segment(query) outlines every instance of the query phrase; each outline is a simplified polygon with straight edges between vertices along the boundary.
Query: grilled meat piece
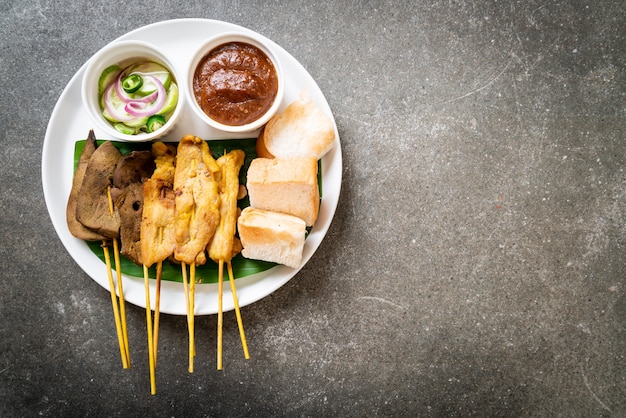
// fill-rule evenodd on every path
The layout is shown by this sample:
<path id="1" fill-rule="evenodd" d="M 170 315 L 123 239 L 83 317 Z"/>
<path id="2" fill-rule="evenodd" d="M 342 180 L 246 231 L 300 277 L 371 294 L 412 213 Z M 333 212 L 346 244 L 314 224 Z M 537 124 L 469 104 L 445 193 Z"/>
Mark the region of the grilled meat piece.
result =
<path id="1" fill-rule="evenodd" d="M 146 150 L 144 151 L 133 151 L 125 155 L 119 160 L 114 173 L 113 182 L 114 187 L 121 189 L 133 183 L 141 183 L 143 180 L 151 177 L 155 169 L 155 162 L 151 151 Z"/>
<path id="2" fill-rule="evenodd" d="M 119 213 L 113 207 L 113 213 L 111 213 L 108 196 L 117 162 L 121 158 L 121 154 L 111 142 L 108 141 L 96 148 L 88 162 L 80 190 L 76 200 L 76 217 L 78 221 L 88 228 L 95 231 L 105 237 L 112 238 L 118 237 L 120 225 Z"/>
<path id="3" fill-rule="evenodd" d="M 86 227 L 76 219 L 76 215 L 77 201 L 82 185 L 89 160 L 95 151 L 97 146 L 94 131 L 90 130 L 74 174 L 72 185 L 66 209 L 66 220 L 70 233 L 75 237 L 83 240 L 92 241 L 99 241 L 105 238 L 105 237 Z"/>
<path id="4" fill-rule="evenodd" d="M 174 255 L 176 260 L 190 264 L 203 265 L 206 261 L 205 249 L 213 236 L 219 220 L 219 206 L 218 185 L 214 175 L 219 171 L 219 167 L 210 153 L 208 144 L 201 139 L 192 135 L 187 135 L 181 139 L 178 146 L 174 185 L 177 217 L 176 226 L 176 239 L 177 243 Z"/>
<path id="5" fill-rule="evenodd" d="M 155 163 L 151 151 L 133 151 L 121 157 L 117 164 L 113 178 L 112 198 L 120 216 L 120 229 L 121 253 L 136 264 L 142 265 L 141 248 L 140 244 L 143 201 L 142 185 L 143 180 L 151 176 L 155 168 Z"/>
<path id="6" fill-rule="evenodd" d="M 146 180 L 143 184 L 143 210 L 140 230 L 141 234 L 141 252 L 143 264 L 149 267 L 153 264 L 164 260 L 173 254 L 176 244 L 175 230 L 176 216 L 175 197 L 173 187 L 175 168 L 174 164 L 176 152 L 176 148 L 171 145 L 166 145 L 161 142 L 155 142 L 152 147 L 152 151 L 156 164 L 156 168 L 151 178 Z"/>
<path id="7" fill-rule="evenodd" d="M 233 150 L 227 154 L 218 158 L 217 163 L 220 168 L 218 175 L 220 206 L 220 220 L 214 236 L 207 248 L 211 259 L 216 262 L 220 260 L 228 262 L 233 257 L 234 237 L 236 231 L 237 209 L 237 197 L 239 190 L 239 171 L 244 162 L 245 154 L 242 150 Z"/>
<path id="8" fill-rule="evenodd" d="M 132 183 L 122 189 L 115 188 L 111 190 L 112 196 L 114 200 L 114 204 L 119 214 L 120 220 L 120 234 L 119 236 L 121 244 L 120 253 L 138 265 L 142 265 L 140 241 L 140 229 L 143 204 L 142 182 L 137 183 Z"/>

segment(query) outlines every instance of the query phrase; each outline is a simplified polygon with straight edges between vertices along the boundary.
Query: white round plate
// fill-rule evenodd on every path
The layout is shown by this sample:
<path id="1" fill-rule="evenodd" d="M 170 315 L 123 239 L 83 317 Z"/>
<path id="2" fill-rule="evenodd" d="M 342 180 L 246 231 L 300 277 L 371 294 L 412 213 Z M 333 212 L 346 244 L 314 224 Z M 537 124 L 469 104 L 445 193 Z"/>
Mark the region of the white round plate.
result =
<path id="1" fill-rule="evenodd" d="M 62 93 L 52 113 L 45 136 L 42 154 L 42 182 L 45 200 L 54 228 L 66 249 L 81 268 L 95 281 L 108 290 L 108 278 L 105 264 L 90 250 L 85 242 L 72 236 L 67 228 L 65 211 L 73 177 L 73 163 L 75 142 L 86 137 L 93 125 L 81 100 L 81 84 L 86 63 L 72 78 Z M 322 173 L 323 195 L 318 220 L 307 238 L 300 267 L 295 269 L 280 265 L 260 273 L 235 280 L 239 305 L 243 307 L 271 294 L 292 278 L 311 257 L 319 246 L 329 227 L 336 209 L 340 193 L 342 170 L 341 148 L 336 125 L 329 106 L 319 87 L 310 75 L 295 58 L 279 46 L 268 40 L 275 47 L 284 69 L 286 80 L 285 96 L 280 111 L 306 91 L 319 107 L 330 116 L 335 127 L 337 141 L 334 148 L 322 158 Z M 180 74 L 187 74 L 186 67 L 191 60 L 193 51 L 208 37 L 224 32 L 239 31 L 243 33 L 254 33 L 248 29 L 232 24 L 219 21 L 202 19 L 179 19 L 160 22 L 139 28 L 122 36 L 113 42 L 130 39 L 147 41 L 160 47 L 171 59 Z M 207 140 L 236 137 L 204 126 L 187 107 L 182 119 L 165 140 L 177 141 L 186 134 L 190 133 Z M 183 285 L 176 282 L 162 281 L 160 312 L 185 316 L 186 306 Z M 217 313 L 217 284 L 197 284 L 195 290 L 196 294 L 195 301 L 196 315 L 205 315 Z M 132 304 L 145 307 L 144 279 L 124 276 L 123 282 L 125 299 Z M 233 310 L 234 306 L 229 285 L 225 282 L 223 300 L 223 311 Z M 152 310 L 154 305 L 155 280 L 150 280 Z M 97 139 L 104 139 L 100 133 L 95 129 Z"/>

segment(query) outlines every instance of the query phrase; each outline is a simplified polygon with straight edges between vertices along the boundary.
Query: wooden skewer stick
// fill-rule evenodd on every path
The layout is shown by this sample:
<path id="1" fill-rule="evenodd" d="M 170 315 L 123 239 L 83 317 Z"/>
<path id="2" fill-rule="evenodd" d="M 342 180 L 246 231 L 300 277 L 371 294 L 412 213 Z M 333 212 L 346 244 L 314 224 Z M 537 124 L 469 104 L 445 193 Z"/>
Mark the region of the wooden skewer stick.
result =
<path id="1" fill-rule="evenodd" d="M 152 319 L 150 299 L 149 276 L 148 267 L 144 265 L 143 267 L 144 277 L 145 292 L 146 304 L 146 313 L 147 333 L 149 357 L 150 378 L 151 388 L 151 394 L 156 395 L 155 363 L 154 356 L 154 343 L 152 329 Z"/>
<path id="2" fill-rule="evenodd" d="M 128 358 L 125 352 L 125 347 L 120 319 L 118 306 L 113 279 L 111 263 L 110 257 L 106 240 L 103 240 L 102 245 L 104 253 L 108 276 L 110 293 L 116 328 L 123 368 L 129 368 L 128 362 Z"/>
<path id="3" fill-rule="evenodd" d="M 124 348 L 124 355 L 126 358 L 126 368 L 130 367 L 130 356 L 128 339 L 127 326 L 125 307 L 125 299 L 123 289 L 123 284 L 120 257 L 120 253 L 117 239 L 112 239 L 114 252 L 114 256 L 116 272 L 119 300 L 119 305 L 121 320 L 122 335 Z M 110 185 L 107 189 L 107 199 L 109 211 L 112 216 L 114 213 L 114 209 Z"/>
<path id="4" fill-rule="evenodd" d="M 131 365 L 129 346 L 128 337 L 126 316 L 124 291 L 123 290 L 121 265 L 119 248 L 117 239 L 113 239 L 114 258 L 115 262 L 117 280 L 119 300 L 120 313 L 121 319 L 122 333 L 124 344 L 126 359 L 129 368 Z"/>
<path id="5" fill-rule="evenodd" d="M 218 265 L 218 318 L 217 341 L 217 370 L 222 370 L 222 353 L 223 349 L 222 345 L 223 335 L 223 308 L 222 304 L 223 292 L 223 271 L 224 261 L 220 259 Z"/>
<path id="6" fill-rule="evenodd" d="M 185 299 L 185 303 L 187 316 L 188 330 L 189 328 L 190 320 L 190 316 L 189 293 L 189 288 L 188 281 L 186 263 L 181 261 L 181 271 L 183 282 L 184 293 Z M 189 344 L 189 357 L 191 360 L 191 348 L 191 344 Z"/>
<path id="7" fill-rule="evenodd" d="M 186 263 L 181 261 L 181 268 L 183 283 L 186 306 L 187 315 L 188 329 L 189 330 L 191 326 L 191 316 L 190 303 L 189 286 L 188 281 Z M 189 371 L 192 372 L 193 370 L 193 359 L 195 355 L 195 348 L 192 343 L 191 336 L 190 334 L 189 347 Z"/>
<path id="8" fill-rule="evenodd" d="M 190 278 L 189 293 L 190 291 L 189 300 L 190 305 L 189 312 L 189 327 L 190 349 L 190 357 L 189 372 L 193 373 L 194 360 L 195 354 L 195 332 L 194 328 L 195 316 L 195 270 L 196 266 L 194 261 L 190 266 Z"/>
<path id="9" fill-rule="evenodd" d="M 181 262 L 181 271 L 183 282 L 184 294 L 185 298 L 186 310 L 188 322 L 189 322 L 189 301 L 188 286 L 188 282 L 186 264 L 185 262 Z"/>
<path id="10" fill-rule="evenodd" d="M 237 321 L 243 350 L 245 359 L 249 359 L 250 357 L 248 350 L 242 319 L 239 307 L 238 299 L 237 297 L 233 271 L 232 267 L 232 263 L 228 260 L 227 265 L 229 280 L 234 304 Z"/>
<path id="11" fill-rule="evenodd" d="M 155 368 L 157 363 L 158 343 L 159 319 L 160 317 L 160 296 L 162 273 L 162 261 L 157 262 L 156 275 L 156 298 L 155 303 L 154 326 L 153 340 L 154 350 L 154 358 Z"/>

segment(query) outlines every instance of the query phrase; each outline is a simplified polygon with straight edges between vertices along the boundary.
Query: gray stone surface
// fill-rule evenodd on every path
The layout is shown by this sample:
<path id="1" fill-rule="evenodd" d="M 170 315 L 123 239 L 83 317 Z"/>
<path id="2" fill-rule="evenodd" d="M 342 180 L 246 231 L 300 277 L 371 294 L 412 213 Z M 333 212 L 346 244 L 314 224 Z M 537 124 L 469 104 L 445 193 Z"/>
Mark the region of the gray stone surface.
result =
<path id="1" fill-rule="evenodd" d="M 371 1 L 348 5 L 309 1 L 121 2 L 3 0 L 0 4 L 0 128 L 2 192 L 0 196 L 0 416 L 561 416 L 626 416 L 626 172 L 626 8 L 622 1 L 427 1 L 415 2 Z M 233 313 L 225 314 L 224 371 L 214 370 L 215 316 L 198 317 L 196 373 L 186 372 L 186 323 L 183 317 L 165 316 L 162 321 L 156 396 L 150 396 L 142 308 L 128 307 L 133 368 L 121 369 L 108 294 L 82 271 L 64 249 L 49 220 L 41 186 L 41 152 L 47 123 L 60 93 L 80 66 L 103 45 L 128 31 L 153 22 L 180 17 L 213 18 L 246 26 L 276 41 L 302 63 L 319 84 L 333 110 L 340 133 L 344 159 L 342 193 L 334 222 L 316 255 L 296 277 L 272 295 L 242 310 L 252 359 L 243 360 Z"/>

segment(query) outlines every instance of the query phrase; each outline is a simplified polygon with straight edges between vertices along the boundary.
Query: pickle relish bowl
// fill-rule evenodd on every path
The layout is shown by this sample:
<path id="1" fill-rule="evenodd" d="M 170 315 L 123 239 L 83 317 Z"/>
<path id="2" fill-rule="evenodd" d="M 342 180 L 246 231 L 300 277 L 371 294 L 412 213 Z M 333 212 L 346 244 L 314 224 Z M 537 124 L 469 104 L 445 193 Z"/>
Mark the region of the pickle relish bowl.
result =
<path id="1" fill-rule="evenodd" d="M 169 59 L 153 45 L 143 41 L 126 40 L 112 42 L 101 49 L 87 62 L 81 85 L 81 95 L 83 103 L 96 127 L 96 133 L 99 138 L 114 139 L 132 142 L 151 141 L 162 137 L 172 130 L 181 116 L 184 102 L 185 89 L 180 85 L 181 80 Z"/>

